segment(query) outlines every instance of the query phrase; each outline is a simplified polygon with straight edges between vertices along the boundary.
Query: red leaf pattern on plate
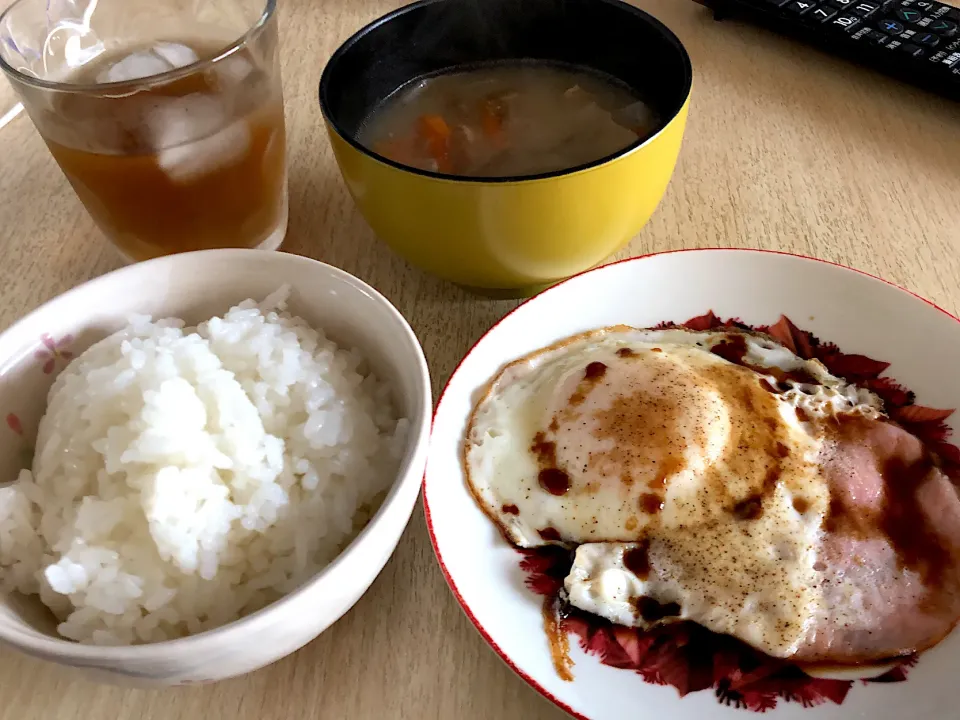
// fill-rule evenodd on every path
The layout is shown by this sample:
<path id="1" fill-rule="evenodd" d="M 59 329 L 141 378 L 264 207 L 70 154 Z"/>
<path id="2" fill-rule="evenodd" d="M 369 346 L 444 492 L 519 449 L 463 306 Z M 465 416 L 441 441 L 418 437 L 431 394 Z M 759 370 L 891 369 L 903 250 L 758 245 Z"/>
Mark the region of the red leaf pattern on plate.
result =
<path id="1" fill-rule="evenodd" d="M 705 314 L 688 320 L 683 325 L 686 329 L 697 331 L 704 331 L 716 328 L 723 324 L 712 310 Z"/>
<path id="2" fill-rule="evenodd" d="M 900 665 L 890 670 L 886 673 L 876 678 L 861 681 L 866 684 L 871 683 L 893 683 L 905 681 L 910 668 L 916 665 L 919 659 L 917 655 L 912 655 L 902 660 Z"/>
<path id="3" fill-rule="evenodd" d="M 775 708 L 780 700 L 812 707 L 828 702 L 842 705 L 854 681 L 813 678 L 788 663 L 771 658 L 730 637 L 717 635 L 693 623 L 677 623 L 648 631 L 616 626 L 598 617 L 568 607 L 561 623 L 562 630 L 577 637 L 582 650 L 599 658 L 602 663 L 638 673 L 648 683 L 673 686 L 681 695 L 712 687 L 720 703 L 761 713 Z M 926 442 L 941 457 L 945 470 L 960 483 L 960 448 L 945 442 L 950 430 L 945 422 L 954 410 L 917 406 L 913 393 L 882 374 L 890 365 L 863 355 L 842 353 L 836 345 L 821 342 L 816 336 L 797 327 L 784 315 L 772 326 L 754 328 L 767 333 L 805 359 L 819 359 L 831 373 L 875 392 L 883 401 L 888 415 Z M 557 595 L 572 564 L 572 551 L 555 545 L 531 550 L 518 550 L 524 556 L 520 564 L 527 575 L 526 585 L 539 595 Z M 664 322 L 656 327 L 662 329 L 682 327 L 696 332 L 724 328 L 753 329 L 736 319 L 723 320 L 711 311 L 682 323 Z M 865 684 L 902 682 L 907 679 L 908 669 L 918 661 L 916 655 L 901 659 L 896 667 L 876 678 L 861 681 Z"/>
<path id="4" fill-rule="evenodd" d="M 914 394 L 895 382 L 891 379 L 886 377 L 881 377 L 864 381 L 860 385 L 873 391 L 883 399 L 888 408 L 900 408 L 904 406 L 913 404 L 915 400 Z"/>
<path id="5" fill-rule="evenodd" d="M 784 315 L 773 326 L 750 328 L 737 319 L 723 320 L 710 311 L 683 324 L 690 329 L 710 330 L 728 327 L 735 327 L 766 332 L 802 357 L 820 360 L 831 373 L 873 391 L 883 400 L 888 414 L 937 451 L 944 463 L 944 470 L 956 481 L 960 482 L 960 450 L 945 442 L 950 435 L 950 430 L 944 421 L 952 411 L 915 406 L 915 395 L 888 377 L 880 377 L 889 367 L 889 363 L 876 360 L 863 355 L 843 353 L 834 343 L 823 342 L 810 332 L 800 329 Z M 662 323 L 662 327 L 677 327 L 672 323 Z"/>
<path id="6" fill-rule="evenodd" d="M 877 378 L 889 367 L 889 363 L 877 361 L 862 355 L 854 354 L 844 354 L 839 352 L 834 354 L 825 354 L 819 358 L 831 373 L 844 378 L 851 382 L 858 382 Z"/>
<path id="7" fill-rule="evenodd" d="M 799 678 L 784 682 L 780 694 L 785 700 L 799 703 L 807 708 L 817 706 L 829 701 L 839 705 L 844 701 L 852 685 L 850 681 L 827 679 Z"/>
<path id="8" fill-rule="evenodd" d="M 954 409 L 936 409 L 922 406 L 913 405 L 905 407 L 898 408 L 891 414 L 896 420 L 902 423 L 923 423 L 943 421 L 954 413 Z"/>
<path id="9" fill-rule="evenodd" d="M 810 359 L 814 357 L 812 340 L 813 336 L 800 330 L 785 316 L 781 315 L 777 323 L 767 329 L 768 333 L 800 357 L 804 359 Z"/>
<path id="10" fill-rule="evenodd" d="M 568 607 L 560 625 L 564 631 L 577 637 L 581 648 L 607 665 L 636 672 L 648 683 L 674 686 L 680 696 L 713 687 L 719 701 L 732 706 L 760 712 L 775 708 L 779 699 L 810 707 L 827 702 L 842 703 L 853 682 L 812 678 L 788 663 L 764 655 L 735 639 L 715 634 L 691 623 L 678 623 L 647 631 L 613 625 L 607 621 Z M 572 563 L 572 554 L 553 545 L 544 548 L 517 551 L 523 555 L 522 565 L 535 586 L 567 575 Z M 879 678 L 863 682 L 900 682 L 906 678 L 906 668 L 917 662 L 915 657 L 902 659 L 902 664 Z"/>

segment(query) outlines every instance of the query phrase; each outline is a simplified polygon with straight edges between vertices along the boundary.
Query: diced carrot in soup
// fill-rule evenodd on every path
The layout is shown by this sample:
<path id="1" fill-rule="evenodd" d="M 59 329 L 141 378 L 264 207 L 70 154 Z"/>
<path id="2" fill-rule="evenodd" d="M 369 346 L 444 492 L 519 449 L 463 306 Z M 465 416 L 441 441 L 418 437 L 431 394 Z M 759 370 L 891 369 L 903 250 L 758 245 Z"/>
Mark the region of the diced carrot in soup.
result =
<path id="1" fill-rule="evenodd" d="M 503 136 L 504 110 L 503 106 L 495 100 L 488 98 L 481 103 L 481 125 L 485 136 L 493 141 L 499 146 L 503 146 L 505 138 Z"/>
<path id="2" fill-rule="evenodd" d="M 432 159 L 436 162 L 437 168 L 440 172 L 452 172 L 453 166 L 450 156 L 450 142 L 451 130 L 445 119 L 439 115 L 430 114 L 421 116 L 419 126 L 420 134 L 426 142 L 427 149 Z"/>
<path id="3" fill-rule="evenodd" d="M 581 70 L 537 63 L 515 62 L 428 77 L 400 90 L 364 120 L 357 140 L 374 149 L 384 137 L 410 137 L 409 154 L 398 155 L 396 148 L 384 154 L 411 167 L 471 177 L 516 177 L 560 171 L 590 163 L 634 145 L 646 125 L 650 135 L 659 128 L 659 114 L 648 108 L 628 87 L 611 78 Z"/>

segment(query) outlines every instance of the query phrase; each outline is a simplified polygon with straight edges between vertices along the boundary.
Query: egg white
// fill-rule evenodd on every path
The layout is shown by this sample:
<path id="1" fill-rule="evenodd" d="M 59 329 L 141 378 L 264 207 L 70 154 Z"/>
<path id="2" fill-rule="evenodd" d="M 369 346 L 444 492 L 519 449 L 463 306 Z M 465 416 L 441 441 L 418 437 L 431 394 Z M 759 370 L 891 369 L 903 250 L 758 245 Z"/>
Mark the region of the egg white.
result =
<path id="1" fill-rule="evenodd" d="M 729 397 L 730 386 L 712 386 L 708 379 L 732 364 L 708 350 L 731 337 L 729 331 L 643 330 L 620 326 L 575 336 L 507 365 L 493 381 L 472 414 L 464 448 L 464 462 L 471 489 L 483 508 L 515 545 L 528 548 L 555 541 L 580 546 L 565 587 L 570 604 L 623 625 L 645 627 L 681 619 L 693 620 L 714 631 L 737 636 L 773 656 L 788 657 L 804 639 L 823 596 L 815 590 L 817 537 L 829 503 L 829 490 L 815 462 L 823 441 L 816 422 L 845 411 L 878 417 L 882 404 L 876 396 L 831 375 L 817 360 L 804 360 L 770 338 L 746 333 L 744 362 L 758 371 L 742 373 L 744 386 L 754 395 L 761 376 L 768 382 L 774 410 L 769 419 L 786 454 L 777 486 L 763 497 L 760 517 L 746 524 L 730 514 L 726 496 L 742 497 L 754 482 L 737 474 L 736 461 L 753 449 L 732 447 L 745 421 L 739 397 Z M 692 414 L 671 431 L 678 442 L 670 450 L 683 467 L 663 477 L 662 510 L 648 516 L 635 510 L 638 489 L 610 481 L 610 466 L 591 467 L 591 459 L 612 451 L 609 438 L 599 438 L 588 411 L 565 411 L 591 363 L 603 363 L 609 375 L 589 389 L 582 406 L 595 413 L 607 410 L 603 403 L 616 402 L 618 387 L 601 387 L 603 381 L 658 378 L 657 393 L 682 392 Z M 537 479 L 542 463 L 531 447 L 533 438 L 550 430 L 552 420 L 559 440 L 557 456 L 578 491 L 572 496 L 548 493 Z M 623 555 L 645 537 L 652 572 L 641 578 L 626 566 Z M 641 597 L 680 605 L 679 615 L 648 620 L 638 612 L 636 600 Z M 761 369 L 803 370 L 817 382 L 787 381 L 785 389 Z M 631 362 L 648 364 L 621 371 L 625 347 Z"/>
<path id="2" fill-rule="evenodd" d="M 548 427 L 551 413 L 565 402 L 585 367 L 592 362 L 616 363 L 617 351 L 626 348 L 638 353 L 649 353 L 654 347 L 662 350 L 660 357 L 682 356 L 681 362 L 706 367 L 730 364 L 707 350 L 730 336 L 725 332 L 691 332 L 683 330 L 642 330 L 619 326 L 576 336 L 507 365 L 493 381 L 472 414 L 464 448 L 464 462 L 471 489 L 488 515 L 498 523 L 512 542 L 523 548 L 545 544 L 538 531 L 549 526 L 559 531 L 563 541 L 579 543 L 612 539 L 607 528 L 598 528 L 593 519 L 608 516 L 622 499 L 601 493 L 592 498 L 577 497 L 577 503 L 545 492 L 537 482 L 538 460 L 530 448 L 533 438 Z M 819 381 L 818 385 L 790 383 L 791 388 L 777 397 L 781 422 L 800 456 L 813 457 L 819 449 L 817 439 L 809 436 L 809 424 L 798 419 L 796 408 L 802 408 L 812 420 L 854 410 L 876 414 L 881 406 L 878 397 L 830 375 L 818 361 L 802 359 L 770 339 L 746 335 L 747 352 L 744 359 L 749 364 L 788 371 L 802 368 Z M 675 450 L 687 460 L 686 471 L 667 479 L 667 486 L 680 496 L 683 488 L 694 489 L 705 466 L 717 460 L 727 446 L 730 398 L 724 398 L 708 389 L 699 397 L 712 414 L 707 441 L 702 447 L 688 441 Z M 599 440 L 593 449 L 598 450 L 604 445 Z M 621 534 L 617 539 L 635 539 Z M 517 512 L 503 512 L 506 507 Z"/>

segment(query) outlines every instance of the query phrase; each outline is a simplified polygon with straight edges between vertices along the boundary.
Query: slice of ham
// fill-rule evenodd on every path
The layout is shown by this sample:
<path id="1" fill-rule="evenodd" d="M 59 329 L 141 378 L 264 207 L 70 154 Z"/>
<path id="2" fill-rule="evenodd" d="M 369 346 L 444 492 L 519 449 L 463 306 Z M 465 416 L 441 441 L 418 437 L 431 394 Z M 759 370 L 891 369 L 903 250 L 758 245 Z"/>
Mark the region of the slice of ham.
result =
<path id="1" fill-rule="evenodd" d="M 960 620 L 960 497 L 956 488 L 937 466 L 937 460 L 919 439 L 894 423 L 852 417 L 838 426 L 820 461 L 831 489 L 831 507 L 824 523 L 824 537 L 819 556 L 823 587 L 829 611 L 817 618 L 805 643 L 799 647 L 794 659 L 805 662 L 862 663 L 923 651 L 943 639 Z"/>
<path id="2" fill-rule="evenodd" d="M 596 614 L 611 622 L 648 630 L 687 620 L 734 637 L 781 661 L 828 665 L 877 665 L 926 650 L 947 635 L 960 619 L 960 499 L 957 488 L 939 467 L 939 458 L 922 441 L 895 422 L 846 413 L 823 422 L 824 443 L 818 453 L 819 474 L 826 483 L 828 511 L 818 513 L 807 560 L 789 554 L 786 539 L 780 546 L 768 545 L 789 516 L 781 514 L 773 526 L 757 526 L 761 519 L 740 518 L 729 538 L 741 551 L 735 564 L 709 552 L 692 559 L 683 549 L 690 543 L 666 541 L 689 535 L 708 537 L 709 528 L 664 530 L 648 543 L 590 543 L 579 546 L 564 584 L 568 603 L 582 611 Z M 779 584 L 764 581 L 763 573 L 774 574 L 780 570 L 803 579 L 802 586 L 790 579 L 798 595 L 784 595 Z M 762 552 L 749 555 L 743 537 L 783 553 L 780 565 Z M 559 575 L 552 574 L 548 587 L 557 588 Z M 532 589 L 546 590 L 546 582 Z M 643 563 L 632 560 L 639 553 Z"/>

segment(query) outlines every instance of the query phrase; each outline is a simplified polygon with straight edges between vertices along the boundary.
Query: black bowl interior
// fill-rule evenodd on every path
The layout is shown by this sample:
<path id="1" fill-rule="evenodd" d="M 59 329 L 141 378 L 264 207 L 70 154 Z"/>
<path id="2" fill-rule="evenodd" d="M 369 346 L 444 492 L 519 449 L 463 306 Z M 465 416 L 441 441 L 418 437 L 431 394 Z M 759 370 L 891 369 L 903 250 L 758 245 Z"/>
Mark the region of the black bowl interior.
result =
<path id="1" fill-rule="evenodd" d="M 467 65 L 514 60 L 540 60 L 580 66 L 604 73 L 626 83 L 667 121 L 680 111 L 691 90 L 692 74 L 689 56 L 673 33 L 647 13 L 619 0 L 427 0 L 400 9 L 368 25 L 344 43 L 332 56 L 320 81 L 320 108 L 339 135 L 363 151 L 354 139 L 365 118 L 395 90 L 416 78 Z"/>

